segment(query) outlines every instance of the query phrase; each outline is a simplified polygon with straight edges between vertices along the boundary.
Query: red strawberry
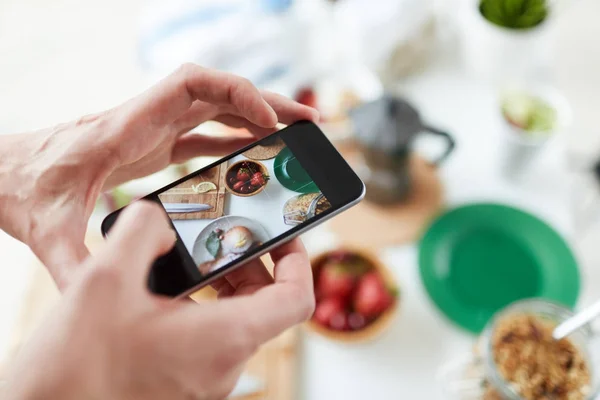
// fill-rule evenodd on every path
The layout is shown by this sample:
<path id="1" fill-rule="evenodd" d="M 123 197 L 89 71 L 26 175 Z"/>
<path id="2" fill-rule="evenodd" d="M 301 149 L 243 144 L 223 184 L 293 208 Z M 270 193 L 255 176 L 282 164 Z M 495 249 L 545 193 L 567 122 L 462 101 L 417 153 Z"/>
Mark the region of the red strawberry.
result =
<path id="1" fill-rule="evenodd" d="M 335 314 L 330 318 L 329 325 L 332 329 L 339 331 L 349 330 L 349 319 L 347 314 L 342 311 Z"/>
<path id="2" fill-rule="evenodd" d="M 387 309 L 393 303 L 393 297 L 389 290 L 387 289 L 383 280 L 377 272 L 372 272 L 367 274 L 366 274 L 359 280 L 354 297 L 354 308 L 356 312 L 362 315 L 366 318 L 375 317 L 379 315 Z"/>
<path id="3" fill-rule="evenodd" d="M 242 181 L 237 181 L 233 186 L 233 190 L 237 192 L 241 192 L 242 188 L 243 188 L 245 183 Z"/>
<path id="4" fill-rule="evenodd" d="M 245 194 L 247 194 L 253 192 L 253 190 L 250 185 L 243 185 L 240 189 L 240 193 Z"/>
<path id="5" fill-rule="evenodd" d="M 319 323 L 324 326 L 330 326 L 330 321 L 338 314 L 343 314 L 344 310 L 344 305 L 341 299 L 337 298 L 328 298 L 324 299 L 317 304 L 313 318 L 315 320 Z"/>
<path id="6" fill-rule="evenodd" d="M 351 313 L 348 317 L 348 325 L 350 329 L 355 330 L 359 330 L 363 328 L 366 324 L 366 320 L 364 316 L 360 314 L 356 313 Z"/>
<path id="7" fill-rule="evenodd" d="M 307 106 L 314 108 L 318 107 L 317 106 L 316 94 L 312 88 L 303 88 L 297 93 L 296 97 L 296 101 Z"/>
<path id="8" fill-rule="evenodd" d="M 320 296 L 327 297 L 338 297 L 344 299 L 348 298 L 351 294 L 354 288 L 354 284 L 355 280 L 353 275 L 345 268 L 343 264 L 333 263 L 328 263 L 322 267 L 319 276 L 317 290 Z"/>
<path id="9" fill-rule="evenodd" d="M 268 179 L 268 177 L 267 177 L 260 172 L 255 172 L 252 176 L 250 181 L 251 185 L 256 187 L 260 187 L 264 185 Z"/>
<path id="10" fill-rule="evenodd" d="M 251 179 L 250 170 L 246 168 L 240 168 L 237 173 L 237 177 L 236 175 L 238 181 L 246 182 Z"/>

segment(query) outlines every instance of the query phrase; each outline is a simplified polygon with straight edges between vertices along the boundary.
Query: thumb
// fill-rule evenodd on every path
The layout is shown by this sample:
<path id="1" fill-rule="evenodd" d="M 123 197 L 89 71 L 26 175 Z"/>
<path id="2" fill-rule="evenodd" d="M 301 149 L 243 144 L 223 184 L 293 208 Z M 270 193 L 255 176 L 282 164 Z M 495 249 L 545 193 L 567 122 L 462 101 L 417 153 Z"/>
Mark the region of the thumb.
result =
<path id="1" fill-rule="evenodd" d="M 149 268 L 156 259 L 171 250 L 175 243 L 176 236 L 169 222 L 166 212 L 159 205 L 146 201 L 137 201 L 124 209 L 118 218 L 113 229 L 109 232 L 106 246 L 100 256 L 106 266 L 122 268 L 126 281 L 145 285 Z"/>

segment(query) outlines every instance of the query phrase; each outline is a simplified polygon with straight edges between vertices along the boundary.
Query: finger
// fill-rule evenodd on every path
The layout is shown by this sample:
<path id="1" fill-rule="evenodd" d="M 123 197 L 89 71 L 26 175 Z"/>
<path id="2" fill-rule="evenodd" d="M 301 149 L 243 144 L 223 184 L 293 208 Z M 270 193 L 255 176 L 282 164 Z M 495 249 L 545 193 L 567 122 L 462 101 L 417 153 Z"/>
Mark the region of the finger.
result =
<path id="1" fill-rule="evenodd" d="M 299 103 L 287 97 L 273 92 L 263 91 L 262 93 L 263 97 L 276 113 L 278 118 L 278 122 L 288 125 L 301 120 L 309 120 L 316 123 L 320 120 L 319 112 L 315 109 Z M 239 119 L 249 122 L 245 125 L 240 121 L 229 118 L 226 124 L 235 127 L 241 127 L 249 129 L 252 126 L 257 126 L 244 118 L 233 108 L 225 106 L 220 108 L 219 117 L 213 118 L 218 121 L 221 116 L 232 116 L 239 117 Z M 273 133 L 272 129 L 269 133 Z M 261 136 L 265 136 L 263 133 Z"/>
<path id="2" fill-rule="evenodd" d="M 171 158 L 171 163 L 181 163 L 197 156 L 219 156 L 232 153 L 239 149 L 252 143 L 257 139 L 253 136 L 249 135 L 239 136 L 225 136 L 221 137 L 204 135 L 195 133 L 189 133 L 179 138 L 173 148 Z"/>
<path id="3" fill-rule="evenodd" d="M 219 299 L 224 297 L 228 297 L 234 295 L 235 291 L 235 290 L 231 284 L 224 278 L 219 278 L 218 280 L 212 283 L 211 282 L 211 286 L 216 292 L 217 290 L 217 296 Z"/>
<path id="4" fill-rule="evenodd" d="M 285 124 L 289 124 L 301 120 L 309 120 L 316 123 L 320 120 L 319 112 L 315 109 L 302 104 L 282 95 L 267 91 L 263 91 L 262 96 L 273 109 L 277 115 L 279 122 Z"/>
<path id="5" fill-rule="evenodd" d="M 274 263 L 274 279 L 277 286 L 288 286 L 287 290 L 298 291 L 301 298 L 297 299 L 302 303 L 307 301 L 310 303 L 304 305 L 314 307 L 314 284 L 312 270 L 306 250 L 302 242 L 299 238 L 295 238 L 270 252 L 271 259 Z M 288 288 L 293 286 L 293 290 Z M 312 310 L 309 316 L 312 315 Z"/>
<path id="6" fill-rule="evenodd" d="M 230 114 L 224 114 L 214 118 L 213 120 L 221 123 L 233 128 L 242 128 L 247 130 L 253 135 L 257 138 L 262 138 L 267 136 L 277 131 L 277 128 L 266 128 L 260 127 L 254 124 L 242 117 L 237 116 Z"/>
<path id="7" fill-rule="evenodd" d="M 219 105 L 231 104 L 238 110 L 241 115 L 257 125 L 265 127 L 274 127 L 277 122 L 277 117 L 274 111 L 262 97 L 257 88 L 248 80 L 232 74 L 208 69 L 192 64 L 185 64 L 172 74 L 137 99 L 134 103 L 135 114 L 143 120 L 149 120 L 153 127 L 161 128 L 173 122 L 187 111 L 196 100 Z"/>
<path id="8" fill-rule="evenodd" d="M 235 296 L 252 294 L 265 286 L 273 283 L 273 278 L 260 259 L 255 259 L 229 273 L 224 277 L 235 290 Z"/>
<path id="9" fill-rule="evenodd" d="M 113 229 L 109 232 L 105 248 L 99 262 L 106 267 L 122 267 L 127 281 L 145 285 L 149 267 L 158 257 L 168 252 L 174 246 L 176 237 L 170 226 L 165 212 L 156 204 L 145 201 L 137 201 L 126 207 L 118 219 Z"/>
<path id="10" fill-rule="evenodd" d="M 235 107 L 230 105 L 218 106 L 200 101 L 195 101 L 188 111 L 187 111 L 173 123 L 174 129 L 178 132 L 185 133 L 195 128 L 205 121 L 213 119 L 234 128 L 245 128 L 258 137 L 263 137 L 277 130 L 273 127 L 269 128 L 264 128 L 253 123 L 241 115 Z M 314 122 L 319 122 L 319 112 L 315 109 L 301 104 L 291 99 L 281 95 L 263 90 L 262 96 L 273 109 L 277 115 L 278 121 L 284 124 L 289 124 L 301 120 L 310 120 Z"/>
<path id="11" fill-rule="evenodd" d="M 235 319 L 238 324 L 249 332 L 257 343 L 263 343 L 278 335 L 285 330 L 309 318 L 313 314 L 315 301 L 313 289 L 312 276 L 308 257 L 300 241 L 295 240 L 281 247 L 275 253 L 275 284 L 266 286 L 249 296 L 234 297 L 221 303 L 223 308 L 220 312 Z"/>
<path id="12" fill-rule="evenodd" d="M 302 242 L 299 238 L 295 238 L 283 244 L 270 251 L 270 255 L 273 262 L 276 264 L 280 261 L 285 257 L 292 255 L 297 255 L 308 260 L 308 255 L 304 246 Z"/>
<path id="13" fill-rule="evenodd" d="M 188 132 L 197 127 L 204 122 L 211 120 L 220 113 L 220 107 L 217 105 L 197 100 L 196 100 L 187 111 L 172 123 L 172 128 L 180 135 Z M 232 110 L 236 109 L 232 106 Z"/>

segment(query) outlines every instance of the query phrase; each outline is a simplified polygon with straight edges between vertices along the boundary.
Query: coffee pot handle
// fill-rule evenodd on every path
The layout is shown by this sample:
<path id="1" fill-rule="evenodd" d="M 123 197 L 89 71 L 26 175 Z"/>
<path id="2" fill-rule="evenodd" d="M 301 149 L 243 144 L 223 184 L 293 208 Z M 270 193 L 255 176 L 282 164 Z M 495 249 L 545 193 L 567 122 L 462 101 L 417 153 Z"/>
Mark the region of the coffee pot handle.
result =
<path id="1" fill-rule="evenodd" d="M 435 135 L 440 136 L 444 138 L 447 144 L 445 151 L 439 156 L 435 160 L 431 161 L 431 164 L 437 167 L 438 166 L 447 159 L 447 158 L 453 151 L 456 145 L 454 138 L 448 133 L 435 128 L 430 126 L 425 125 L 422 130 Z"/>

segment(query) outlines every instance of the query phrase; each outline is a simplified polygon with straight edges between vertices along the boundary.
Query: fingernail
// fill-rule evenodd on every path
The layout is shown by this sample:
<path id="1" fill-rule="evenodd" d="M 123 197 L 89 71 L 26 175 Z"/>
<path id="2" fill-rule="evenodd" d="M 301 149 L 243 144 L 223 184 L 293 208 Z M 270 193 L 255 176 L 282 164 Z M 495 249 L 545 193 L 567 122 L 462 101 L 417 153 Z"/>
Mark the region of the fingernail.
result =
<path id="1" fill-rule="evenodd" d="M 320 121 L 320 112 L 316 109 L 313 108 L 312 111 L 313 122 L 317 123 L 318 122 Z"/>
<path id="2" fill-rule="evenodd" d="M 269 103 L 263 98 L 263 102 L 269 111 L 271 115 L 272 126 L 274 127 L 277 123 L 278 121 L 278 117 L 276 113 Z"/>

